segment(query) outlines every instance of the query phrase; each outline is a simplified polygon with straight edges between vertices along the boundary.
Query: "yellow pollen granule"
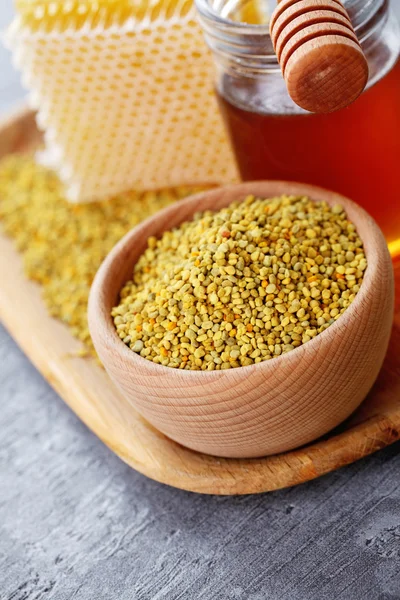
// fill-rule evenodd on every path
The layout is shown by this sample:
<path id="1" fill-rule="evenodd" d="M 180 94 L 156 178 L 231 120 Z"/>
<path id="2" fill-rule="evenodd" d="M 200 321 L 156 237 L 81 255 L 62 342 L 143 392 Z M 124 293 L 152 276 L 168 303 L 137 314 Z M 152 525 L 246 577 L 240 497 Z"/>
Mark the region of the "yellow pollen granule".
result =
<path id="1" fill-rule="evenodd" d="M 119 304 L 111 311 L 117 331 L 131 349 L 145 358 L 163 366 L 190 370 L 217 370 L 247 366 L 278 357 L 310 341 L 334 323 L 352 303 L 360 288 L 367 265 L 362 242 L 342 208 L 311 200 L 306 197 L 282 197 L 262 200 L 251 196 L 217 212 L 208 211 L 195 215 L 194 219 L 164 233 L 158 241 L 153 238 L 133 269 L 132 279 L 122 288 Z M 154 325 L 137 332 L 132 319 L 135 314 L 145 321 L 154 320 Z M 169 322 L 175 324 L 172 331 Z"/>
<path id="2" fill-rule="evenodd" d="M 11 156 L 0 161 L 0 225 L 7 234 L 14 238 L 18 249 L 23 255 L 26 275 L 43 286 L 43 297 L 50 314 L 67 324 L 75 336 L 79 339 L 95 354 L 87 326 L 87 304 L 91 283 L 102 261 L 115 244 L 131 229 L 141 221 L 164 207 L 198 189 L 182 188 L 145 193 L 125 193 L 107 201 L 76 206 L 65 201 L 59 179 L 51 172 L 37 165 L 31 157 Z M 142 332 L 142 325 L 134 323 L 136 333 Z"/>

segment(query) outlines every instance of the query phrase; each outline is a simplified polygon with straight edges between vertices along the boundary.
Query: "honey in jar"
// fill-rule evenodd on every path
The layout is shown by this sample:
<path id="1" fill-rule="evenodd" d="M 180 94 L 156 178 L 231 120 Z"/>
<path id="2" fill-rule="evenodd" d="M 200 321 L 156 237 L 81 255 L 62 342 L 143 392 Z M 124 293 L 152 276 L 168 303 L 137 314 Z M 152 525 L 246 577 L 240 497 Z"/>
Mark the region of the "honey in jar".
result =
<path id="1" fill-rule="evenodd" d="M 365 91 L 358 100 L 346 108 L 330 114 L 311 114 L 301 109 L 290 99 L 273 50 L 267 25 L 238 23 L 234 16 L 242 3 L 237 2 L 235 11 L 231 3 L 208 0 L 196 0 L 208 43 L 214 52 L 218 69 L 217 90 L 221 108 L 232 143 L 241 175 L 244 180 L 276 179 L 297 181 L 326 187 L 345 195 L 362 205 L 377 221 L 383 230 L 393 253 L 400 252 L 400 187 L 397 174 L 400 156 L 400 37 L 396 21 L 385 0 L 373 0 L 368 3 L 350 0 L 344 2 L 368 62 L 369 70 L 369 81 Z"/>

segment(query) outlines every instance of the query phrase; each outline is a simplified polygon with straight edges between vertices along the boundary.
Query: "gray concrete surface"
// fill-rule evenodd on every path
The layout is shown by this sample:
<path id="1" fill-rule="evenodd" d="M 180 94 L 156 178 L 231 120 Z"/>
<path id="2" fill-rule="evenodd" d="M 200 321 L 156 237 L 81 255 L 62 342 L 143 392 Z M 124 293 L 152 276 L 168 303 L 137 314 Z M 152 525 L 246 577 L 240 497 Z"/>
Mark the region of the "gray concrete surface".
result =
<path id="1" fill-rule="evenodd" d="M 376 600 L 400 600 L 400 443 L 340 471 L 300 487 L 260 496 L 236 498 L 205 497 L 183 492 L 152 482 L 126 467 L 86 429 L 34 369 L 4 330 L 0 327 L 0 600 Z M 22 95 L 17 78 L 9 66 L 7 53 L 0 49 L 0 107 L 3 111 Z M 11 16 L 10 0 L 1 0 L 0 19 L 1 27 Z"/>

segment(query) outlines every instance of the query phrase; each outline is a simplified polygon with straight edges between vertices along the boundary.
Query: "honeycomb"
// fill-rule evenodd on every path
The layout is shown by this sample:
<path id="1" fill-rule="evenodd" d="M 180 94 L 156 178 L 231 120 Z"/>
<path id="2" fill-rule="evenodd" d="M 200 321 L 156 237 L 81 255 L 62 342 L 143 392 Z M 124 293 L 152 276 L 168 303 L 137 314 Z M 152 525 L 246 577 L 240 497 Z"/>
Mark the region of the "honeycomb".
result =
<path id="1" fill-rule="evenodd" d="M 139 23 L 144 21 L 153 22 L 157 20 L 167 20 L 176 14 L 183 16 L 192 9 L 192 0 L 47 0 L 14 0 L 14 3 L 24 25 L 28 26 L 33 30 L 43 30 L 50 31 L 54 29 L 63 30 L 71 27 L 78 29 L 89 24 L 92 28 L 98 25 L 104 28 L 117 24 L 122 25 L 130 18 Z"/>
<path id="2" fill-rule="evenodd" d="M 18 15 L 8 30 L 6 38 L 29 94 L 30 105 L 37 110 L 37 124 L 44 132 L 45 148 L 37 158 L 44 166 L 54 169 L 65 186 L 65 194 L 70 202 L 85 202 L 104 199 L 130 189 L 147 190 L 180 185 L 220 184 L 237 180 L 236 166 L 218 109 L 213 87 L 214 72 L 213 61 L 203 39 L 192 2 L 187 0 L 157 0 L 153 2 L 120 0 L 79 1 L 75 0 L 17 0 Z"/>

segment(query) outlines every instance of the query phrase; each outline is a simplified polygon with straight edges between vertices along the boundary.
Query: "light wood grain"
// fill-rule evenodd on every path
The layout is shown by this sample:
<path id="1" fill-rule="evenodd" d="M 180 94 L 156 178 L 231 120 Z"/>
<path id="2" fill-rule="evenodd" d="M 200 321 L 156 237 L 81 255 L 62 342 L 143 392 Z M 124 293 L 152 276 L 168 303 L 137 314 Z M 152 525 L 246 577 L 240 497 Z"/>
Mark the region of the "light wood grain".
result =
<path id="1" fill-rule="evenodd" d="M 311 18 L 313 19 L 319 11 L 330 11 L 333 15 L 344 16 L 348 21 L 348 14 L 343 5 L 335 0 L 300 0 L 296 2 L 292 2 L 289 6 L 281 2 L 271 16 L 270 25 L 271 34 L 275 45 L 279 39 L 281 34 L 286 27 L 296 22 L 302 28 L 304 21 L 304 15 L 308 13 L 314 13 Z"/>
<path id="2" fill-rule="evenodd" d="M 218 456 L 242 458 L 257 457 L 286 451 L 310 442 L 331 430 L 349 416 L 360 404 L 371 388 L 379 372 L 387 349 L 393 318 L 393 273 L 391 260 L 384 237 L 374 221 L 363 209 L 341 196 L 312 186 L 282 182 L 251 182 L 202 193 L 169 207 L 138 226 L 117 245 L 100 268 L 92 288 L 89 304 L 89 326 L 96 349 L 107 371 L 131 404 L 158 429 L 176 441 L 192 449 Z M 200 211 L 221 209 L 234 201 L 242 200 L 249 194 L 268 199 L 286 193 L 343 205 L 362 238 L 369 265 L 359 293 L 353 303 L 336 323 L 308 343 L 284 355 L 252 366 L 220 371 L 190 371 L 173 369 L 156 364 L 131 351 L 118 336 L 110 315 L 123 285 L 132 276 L 133 266 L 147 245 L 149 236 L 159 237 L 162 232 L 178 225 Z"/>
<path id="3" fill-rule="evenodd" d="M 369 71 L 368 64 L 358 40 L 347 12 L 339 0 L 284 0 L 279 3 L 272 16 L 270 26 L 271 38 L 291 97 L 301 108 L 316 113 L 329 113 L 346 107 L 358 98 L 367 84 Z"/>
<path id="4" fill-rule="evenodd" d="M 242 460 L 232 459 L 219 459 L 193 452 L 171 441 L 148 424 L 117 391 L 105 372 L 92 361 L 73 357 L 79 345 L 71 336 L 66 327 L 48 316 L 40 296 L 40 288 L 23 276 L 21 260 L 10 240 L 0 235 L 0 318 L 21 347 L 44 376 L 73 410 L 97 436 L 127 463 L 140 472 L 158 481 L 177 487 L 197 492 L 215 494 L 243 494 L 264 492 L 301 483 L 355 461 L 400 439 L 400 302 L 396 304 L 396 318 L 388 353 L 381 373 L 371 393 L 355 414 L 337 430 L 319 442 L 298 450 L 267 458 Z M 20 125 L 26 119 L 28 133 L 34 131 L 32 115 L 26 113 L 15 124 L 15 133 L 25 128 Z M 0 127 L 0 154 L 4 155 L 9 144 L 4 140 L 4 129 Z M 400 266 L 397 266 L 396 279 L 400 283 Z M 29 147 L 30 141 L 28 136 L 25 141 Z"/>
<path id="5" fill-rule="evenodd" d="M 310 15 L 307 25 L 308 29 L 307 34 L 311 36 L 321 32 L 328 34 L 328 27 L 330 27 L 329 34 L 343 32 L 349 35 L 354 41 L 357 41 L 354 31 L 349 27 L 349 22 L 348 17 L 338 12 L 331 10 L 315 10 Z M 299 43 L 304 43 L 304 14 L 293 19 L 283 30 L 281 34 L 276 37 L 275 51 L 283 69 L 286 64 L 285 57 L 281 55 L 284 49 L 287 57 L 293 48 Z M 339 24 L 340 29 L 336 28 Z"/>

